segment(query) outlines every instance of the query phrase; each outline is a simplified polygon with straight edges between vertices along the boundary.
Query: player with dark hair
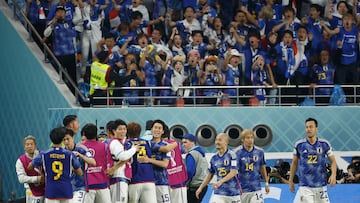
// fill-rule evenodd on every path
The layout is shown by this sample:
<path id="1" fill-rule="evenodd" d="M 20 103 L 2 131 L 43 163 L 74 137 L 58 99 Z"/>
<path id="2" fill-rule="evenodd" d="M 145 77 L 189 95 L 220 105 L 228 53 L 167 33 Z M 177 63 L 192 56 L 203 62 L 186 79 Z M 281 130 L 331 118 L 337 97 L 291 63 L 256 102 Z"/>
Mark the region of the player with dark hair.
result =
<path id="1" fill-rule="evenodd" d="M 293 179 L 295 175 L 298 165 L 299 167 L 299 191 L 301 196 L 302 202 L 313 203 L 330 202 L 327 192 L 327 182 L 332 186 L 336 185 L 336 173 L 337 167 L 334 155 L 330 143 L 326 140 L 317 137 L 318 127 L 318 123 L 316 119 L 312 118 L 308 118 L 305 122 L 305 126 L 306 138 L 300 140 L 295 143 L 293 154 L 293 158 L 290 170 L 289 186 L 291 193 L 295 191 Z M 327 181 L 326 158 L 327 156 L 330 161 L 332 174 L 330 176 Z"/>
<path id="2" fill-rule="evenodd" d="M 105 143 L 99 142 L 97 140 L 97 127 L 93 124 L 89 123 L 84 126 L 81 131 L 81 135 L 85 135 L 87 140 L 82 144 L 89 149 L 93 156 L 96 162 L 96 166 L 92 166 L 88 168 L 85 174 L 86 187 L 87 193 L 84 202 L 88 203 L 92 203 L 96 201 L 99 202 L 111 202 L 110 192 L 109 188 L 109 178 L 106 173 L 108 166 L 111 167 L 113 163 L 111 159 L 111 155 L 107 148 Z"/>
<path id="3" fill-rule="evenodd" d="M 58 127 L 53 129 L 50 133 L 50 138 L 52 142 L 53 147 L 41 153 L 36 157 L 32 161 L 28 168 L 37 167 L 43 166 L 45 173 L 45 202 L 52 203 L 68 203 L 73 197 L 73 192 L 71 182 L 71 177 L 73 172 L 80 176 L 83 174 L 80 162 L 77 160 L 75 155 L 71 152 L 63 148 L 62 147 L 62 142 L 64 138 L 70 132 L 64 127 Z"/>

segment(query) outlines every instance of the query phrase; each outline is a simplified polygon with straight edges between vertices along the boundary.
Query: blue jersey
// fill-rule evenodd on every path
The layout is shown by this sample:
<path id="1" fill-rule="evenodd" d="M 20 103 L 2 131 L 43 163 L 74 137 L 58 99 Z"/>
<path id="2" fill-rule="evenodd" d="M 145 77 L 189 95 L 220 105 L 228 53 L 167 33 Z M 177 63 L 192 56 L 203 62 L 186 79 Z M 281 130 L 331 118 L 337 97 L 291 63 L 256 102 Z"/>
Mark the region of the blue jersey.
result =
<path id="1" fill-rule="evenodd" d="M 53 148 L 46 150 L 48 151 L 41 152 L 38 156 L 33 159 L 32 163 L 35 167 L 39 167 L 42 165 L 45 171 L 46 180 L 45 181 L 45 197 L 51 199 L 72 199 L 73 193 L 71 182 L 72 170 L 77 169 L 81 167 L 80 163 L 72 152 L 62 148 L 53 147 Z"/>
<path id="2" fill-rule="evenodd" d="M 229 173 L 231 169 L 235 169 L 238 170 L 238 166 L 236 160 L 236 154 L 230 150 L 227 150 L 221 157 L 218 153 L 213 156 L 210 161 L 209 173 L 215 174 L 217 178 L 217 182 L 218 181 L 224 178 Z M 214 191 L 214 194 L 228 196 L 235 196 L 240 195 L 239 181 L 238 181 L 236 176 L 235 176 L 228 181 L 224 183 L 218 188 Z"/>
<path id="3" fill-rule="evenodd" d="M 149 62 L 146 59 L 145 63 L 145 67 L 141 67 L 144 69 L 145 75 L 145 87 L 155 87 L 157 86 L 157 82 L 156 75 L 157 77 L 157 72 L 154 65 Z M 150 90 L 145 90 L 144 92 L 144 96 L 150 96 Z M 152 90 L 151 94 L 153 95 L 151 96 L 157 96 L 156 90 Z"/>
<path id="4" fill-rule="evenodd" d="M 348 65 L 353 63 L 357 61 L 358 51 L 358 29 L 357 27 L 353 27 L 351 31 L 346 31 L 342 26 L 338 35 L 338 36 L 337 40 L 342 42 L 342 47 L 341 64 Z"/>
<path id="5" fill-rule="evenodd" d="M 252 192 L 261 190 L 260 179 L 260 167 L 265 165 L 264 152 L 261 148 L 254 146 L 252 150 L 251 151 L 247 151 L 244 147 L 245 146 L 240 146 L 236 152 L 237 159 L 239 171 L 238 176 L 242 189 L 243 192 Z"/>
<path id="6" fill-rule="evenodd" d="M 239 70 L 237 67 L 235 68 L 228 64 L 228 68 L 225 72 L 225 70 L 222 70 L 222 72 L 225 77 L 225 85 L 228 86 L 236 86 L 240 85 L 240 77 L 239 79 L 240 74 Z M 229 95 L 230 96 L 237 96 L 237 94 L 236 89 L 224 89 L 224 93 Z"/>
<path id="7" fill-rule="evenodd" d="M 131 184 L 150 182 L 155 182 L 153 166 L 151 163 L 142 163 L 138 162 L 138 158 L 145 156 L 151 157 L 152 155 L 152 151 L 158 151 L 160 146 L 151 141 L 149 141 L 139 138 L 132 138 L 134 139 L 130 139 L 125 142 L 125 148 L 126 150 L 130 149 L 133 145 L 138 145 L 140 146 L 140 150 L 133 155 L 131 163 L 132 171 L 132 179 L 130 183 Z"/>
<path id="8" fill-rule="evenodd" d="M 169 185 L 168 181 L 168 177 L 166 168 L 161 167 L 154 165 L 154 176 L 156 181 L 155 184 L 158 185 Z M 157 160 L 171 159 L 169 158 L 171 157 L 166 154 L 167 153 L 159 152 L 157 148 L 156 151 L 153 151 L 152 154 L 151 158 Z M 156 143 L 160 146 L 165 146 L 168 144 L 162 141 L 158 143 Z"/>
<path id="9" fill-rule="evenodd" d="M 334 78 L 335 68 L 332 64 L 320 65 L 315 64 L 312 68 L 312 72 L 311 77 L 312 81 L 318 84 L 319 85 L 330 85 L 334 84 Z M 330 95 L 332 91 L 332 88 L 316 88 L 316 94 L 325 95 Z"/>
<path id="10" fill-rule="evenodd" d="M 295 143 L 295 147 L 293 153 L 293 155 L 298 157 L 299 161 L 298 163 L 299 173 L 299 186 L 315 187 L 319 187 L 326 186 L 327 184 L 326 158 L 333 155 L 332 149 L 330 143 L 326 140 L 318 138 L 314 144 L 311 144 L 305 139 L 300 140 Z"/>
<path id="11" fill-rule="evenodd" d="M 79 176 L 74 173 L 73 173 L 71 177 L 71 180 L 73 191 L 85 190 L 85 184 L 84 175 L 80 176 Z M 72 151 L 76 151 L 85 156 L 89 158 L 93 158 L 92 154 L 89 151 L 87 147 L 81 144 L 76 144 L 76 145 Z M 75 158 L 80 162 L 82 170 L 85 171 L 86 171 L 87 167 L 87 165 L 84 160 L 78 157 Z"/>
<path id="12" fill-rule="evenodd" d="M 65 22 L 63 23 L 56 23 L 55 22 L 53 31 L 54 43 L 54 54 L 57 56 L 61 56 L 73 54 L 75 53 L 74 38 L 76 36 L 76 32 L 72 25 L 72 23 Z"/>

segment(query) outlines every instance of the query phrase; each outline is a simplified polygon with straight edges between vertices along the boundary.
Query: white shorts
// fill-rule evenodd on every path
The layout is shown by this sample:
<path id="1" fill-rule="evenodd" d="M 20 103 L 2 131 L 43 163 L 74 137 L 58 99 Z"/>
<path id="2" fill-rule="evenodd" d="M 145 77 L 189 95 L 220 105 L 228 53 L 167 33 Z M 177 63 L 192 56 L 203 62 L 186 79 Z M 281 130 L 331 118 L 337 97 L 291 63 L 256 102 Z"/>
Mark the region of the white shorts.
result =
<path id="1" fill-rule="evenodd" d="M 37 196 L 37 197 L 33 195 L 30 189 L 28 189 L 30 188 L 26 189 L 26 203 L 44 203 L 44 196 Z"/>
<path id="2" fill-rule="evenodd" d="M 69 200 L 57 200 L 49 199 L 45 198 L 45 203 L 71 203 L 71 199 Z"/>
<path id="3" fill-rule="evenodd" d="M 148 182 L 150 183 L 145 183 L 129 184 L 129 199 L 128 203 L 157 203 L 157 200 L 155 195 L 153 194 L 156 194 L 155 183 L 154 183 Z"/>
<path id="4" fill-rule="evenodd" d="M 172 188 L 170 186 L 170 192 L 171 202 L 174 203 L 184 203 L 188 202 L 187 199 L 187 189 L 186 187 Z"/>
<path id="5" fill-rule="evenodd" d="M 93 189 L 88 191 L 85 196 L 84 202 L 87 203 L 103 203 L 107 202 L 110 203 L 111 201 L 110 191 L 109 188 L 104 188 L 106 189 L 93 190 Z"/>
<path id="6" fill-rule="evenodd" d="M 259 191 L 249 192 L 244 192 L 241 196 L 241 202 L 244 203 L 264 203 L 263 195 L 260 189 Z"/>
<path id="7" fill-rule="evenodd" d="M 210 199 L 209 203 L 241 203 L 241 200 L 240 195 L 236 196 L 226 196 L 214 194 L 213 193 Z"/>
<path id="8" fill-rule="evenodd" d="M 111 202 L 114 203 L 127 203 L 128 201 L 128 183 L 124 182 L 125 181 L 120 181 L 110 186 Z"/>
<path id="9" fill-rule="evenodd" d="M 312 202 L 321 203 L 328 203 L 330 202 L 327 191 L 327 186 L 320 187 L 314 188 L 302 186 L 299 187 L 300 198 L 301 202 L 304 203 L 314 203 Z"/>
<path id="10" fill-rule="evenodd" d="M 171 200 L 169 186 L 165 185 L 156 185 L 156 192 L 157 202 L 160 203 L 169 203 L 173 202 Z"/>
<path id="11" fill-rule="evenodd" d="M 86 194 L 86 191 L 82 190 L 78 190 L 80 191 L 74 191 L 73 194 L 73 198 L 71 202 L 74 203 L 84 203 L 85 198 Z"/>

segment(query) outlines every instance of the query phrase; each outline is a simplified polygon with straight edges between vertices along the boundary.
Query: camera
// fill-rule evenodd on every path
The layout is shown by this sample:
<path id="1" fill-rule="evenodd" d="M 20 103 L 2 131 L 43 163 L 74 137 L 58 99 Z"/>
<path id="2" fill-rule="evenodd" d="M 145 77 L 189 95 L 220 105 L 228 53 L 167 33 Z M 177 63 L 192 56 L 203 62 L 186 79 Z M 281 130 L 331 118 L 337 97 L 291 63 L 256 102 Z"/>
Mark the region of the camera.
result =
<path id="1" fill-rule="evenodd" d="M 161 54 L 163 53 L 157 55 L 159 56 L 161 60 L 166 61 L 166 59 L 167 55 L 165 54 Z"/>
<path id="2" fill-rule="evenodd" d="M 107 137 L 107 135 L 103 126 L 101 126 L 99 127 L 100 131 L 98 135 L 98 138 L 103 138 Z"/>

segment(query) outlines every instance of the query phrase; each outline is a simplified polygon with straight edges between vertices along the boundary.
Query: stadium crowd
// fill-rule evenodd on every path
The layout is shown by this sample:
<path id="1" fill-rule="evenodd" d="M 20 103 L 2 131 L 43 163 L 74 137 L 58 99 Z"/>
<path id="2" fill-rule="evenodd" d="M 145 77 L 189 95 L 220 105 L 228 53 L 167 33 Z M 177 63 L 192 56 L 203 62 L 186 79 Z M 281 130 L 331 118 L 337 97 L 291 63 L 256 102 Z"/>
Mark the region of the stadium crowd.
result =
<path id="1" fill-rule="evenodd" d="M 57 0 L 17 0 L 24 8 L 29 19 L 43 39 L 37 41 L 40 46 L 45 42 L 51 46 L 54 53 L 73 81 L 90 84 L 90 98 L 106 96 L 108 87 L 135 87 L 132 89 L 120 89 L 110 90 L 110 95 L 122 99 L 112 99 L 112 104 L 121 104 L 125 102 L 133 105 L 144 104 L 174 104 L 178 98 L 184 98 L 184 103 L 193 103 L 191 95 L 204 96 L 195 103 L 214 104 L 219 103 L 219 95 L 227 95 L 230 103 L 235 103 L 238 95 L 254 95 L 260 104 L 277 104 L 277 99 L 269 99 L 269 95 L 279 95 L 277 85 L 309 85 L 310 88 L 286 88 L 281 95 L 297 95 L 287 99 L 284 103 L 300 104 L 304 98 L 298 95 L 308 95 L 314 93 L 320 95 L 317 102 L 328 103 L 332 88 L 317 88 L 311 91 L 316 85 L 351 84 L 359 84 L 359 40 L 358 27 L 360 16 L 360 5 L 357 0 L 310 0 L 298 1 L 264 0 L 260 1 L 182 0 Z M 253 89 L 209 88 L 194 91 L 178 87 L 185 86 L 259 86 Z M 171 87 L 163 90 L 140 90 L 136 87 Z M 150 95 L 161 99 L 138 99 Z M 345 90 L 345 94 L 353 94 L 354 89 Z M 240 103 L 248 104 L 248 98 Z"/>

